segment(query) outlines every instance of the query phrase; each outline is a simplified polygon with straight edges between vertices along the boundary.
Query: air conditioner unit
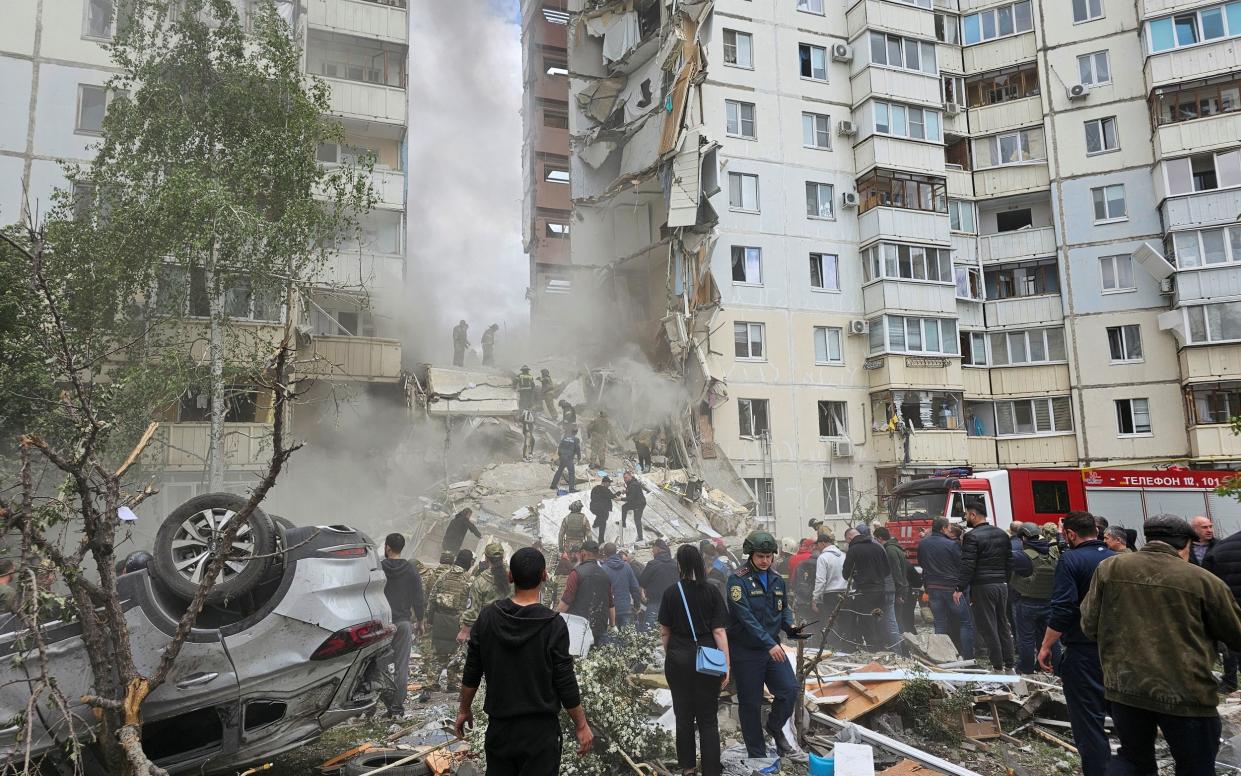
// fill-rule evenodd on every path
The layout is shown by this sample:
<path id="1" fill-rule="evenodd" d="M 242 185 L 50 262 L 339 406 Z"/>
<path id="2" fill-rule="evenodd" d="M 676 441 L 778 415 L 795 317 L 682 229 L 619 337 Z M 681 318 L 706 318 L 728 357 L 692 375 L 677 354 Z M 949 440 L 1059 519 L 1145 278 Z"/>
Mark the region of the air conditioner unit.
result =
<path id="1" fill-rule="evenodd" d="M 1174 292 L 1173 278 L 1171 276 L 1160 279 L 1160 292 L 1164 294 L 1170 294 Z"/>
<path id="2" fill-rule="evenodd" d="M 1080 84 L 1075 84 L 1067 89 L 1067 96 L 1070 101 L 1077 101 L 1086 99 L 1088 95 L 1089 90 L 1087 86 Z"/>
<path id="3" fill-rule="evenodd" d="M 852 49 L 849 45 L 842 43 L 837 43 L 832 46 L 831 53 L 832 59 L 837 62 L 848 63 L 852 61 L 853 55 Z"/>
<path id="4" fill-rule="evenodd" d="M 849 332 L 853 335 L 867 335 L 869 332 L 869 321 L 859 319 L 850 321 L 849 326 Z"/>
<path id="5" fill-rule="evenodd" d="M 945 102 L 943 107 L 945 115 L 950 116 L 954 116 L 961 113 L 961 106 L 959 103 L 951 102 Z"/>
<path id="6" fill-rule="evenodd" d="M 837 134 L 841 136 L 854 136 L 857 131 L 856 125 L 850 120 L 841 120 L 837 122 Z"/>
<path id="7" fill-rule="evenodd" d="M 841 196 L 842 207 L 847 208 L 854 208 L 858 207 L 859 201 L 858 193 L 851 191 L 844 191 Z"/>
<path id="8" fill-rule="evenodd" d="M 853 442 L 846 440 L 841 441 L 833 441 L 831 445 L 832 452 L 832 456 L 836 458 L 845 458 L 852 457 L 853 453 Z"/>

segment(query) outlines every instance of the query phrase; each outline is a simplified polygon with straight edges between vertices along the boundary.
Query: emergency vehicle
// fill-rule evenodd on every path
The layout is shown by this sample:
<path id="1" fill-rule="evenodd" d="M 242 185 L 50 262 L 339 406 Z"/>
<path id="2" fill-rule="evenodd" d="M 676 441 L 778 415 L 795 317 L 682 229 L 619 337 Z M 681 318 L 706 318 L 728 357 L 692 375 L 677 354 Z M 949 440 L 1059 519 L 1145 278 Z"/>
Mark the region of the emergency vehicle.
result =
<path id="1" fill-rule="evenodd" d="M 1012 469 L 978 472 L 963 469 L 946 472 L 946 476 L 911 480 L 898 485 L 889 499 L 889 530 L 910 553 L 916 548 L 922 529 L 930 527 L 932 518 L 941 516 L 962 523 L 967 505 L 981 502 L 991 523 L 1006 530 L 1012 521 L 1043 523 L 1056 522 L 1068 511 L 1085 510 L 1107 519 L 1110 524 L 1139 530 L 1147 516 L 1166 513 L 1188 518 L 1204 514 L 1213 520 L 1217 537 L 1223 538 L 1241 529 L 1241 502 L 1232 497 L 1215 494 L 1215 489 L 1237 474 L 1233 471 L 1078 469 Z"/>

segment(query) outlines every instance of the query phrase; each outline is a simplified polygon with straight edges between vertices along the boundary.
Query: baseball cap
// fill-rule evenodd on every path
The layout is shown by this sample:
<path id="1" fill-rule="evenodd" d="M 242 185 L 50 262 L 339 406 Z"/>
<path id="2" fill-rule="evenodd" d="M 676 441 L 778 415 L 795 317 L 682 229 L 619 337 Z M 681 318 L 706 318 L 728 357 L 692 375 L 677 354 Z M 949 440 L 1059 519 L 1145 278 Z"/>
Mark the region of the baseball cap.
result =
<path id="1" fill-rule="evenodd" d="M 592 539 L 586 539 L 581 546 L 581 550 L 586 552 L 597 553 L 599 552 L 600 547 L 597 541 Z"/>

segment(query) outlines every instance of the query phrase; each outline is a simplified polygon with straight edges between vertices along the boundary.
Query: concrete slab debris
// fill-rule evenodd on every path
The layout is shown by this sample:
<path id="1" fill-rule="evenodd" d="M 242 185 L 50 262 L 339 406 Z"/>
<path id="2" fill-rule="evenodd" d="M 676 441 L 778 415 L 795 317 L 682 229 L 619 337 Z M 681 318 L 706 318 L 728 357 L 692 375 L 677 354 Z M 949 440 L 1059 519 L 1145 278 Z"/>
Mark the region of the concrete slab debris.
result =
<path id="1" fill-rule="evenodd" d="M 428 414 L 433 416 L 462 415 L 486 416 L 516 415 L 518 408 L 517 390 L 511 386 L 511 377 L 496 371 L 436 366 L 427 366 Z"/>
<path id="2" fill-rule="evenodd" d="M 955 662 L 960 660 L 957 650 L 950 637 L 946 634 L 926 633 L 917 634 L 905 633 L 901 635 L 905 644 L 912 650 L 928 659 L 931 663 L 940 664 Z"/>
<path id="3" fill-rule="evenodd" d="M 836 776 L 875 776 L 874 759 L 874 751 L 870 745 L 863 744 L 839 743 L 833 749 L 834 769 Z"/>

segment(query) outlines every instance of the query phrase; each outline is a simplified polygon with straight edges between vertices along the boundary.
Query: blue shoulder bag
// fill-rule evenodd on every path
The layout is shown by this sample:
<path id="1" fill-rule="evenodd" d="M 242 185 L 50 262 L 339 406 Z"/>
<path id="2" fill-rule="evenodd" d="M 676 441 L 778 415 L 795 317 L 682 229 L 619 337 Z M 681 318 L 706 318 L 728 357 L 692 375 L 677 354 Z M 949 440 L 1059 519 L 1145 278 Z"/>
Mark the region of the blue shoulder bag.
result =
<path id="1" fill-rule="evenodd" d="M 724 677 L 727 673 L 727 662 L 723 651 L 713 647 L 706 647 L 698 645 L 696 655 L 696 671 L 701 674 L 717 677 Z M 692 636 L 697 645 L 697 638 L 692 616 L 682 585 L 679 581 L 677 586 L 684 605 Z"/>

